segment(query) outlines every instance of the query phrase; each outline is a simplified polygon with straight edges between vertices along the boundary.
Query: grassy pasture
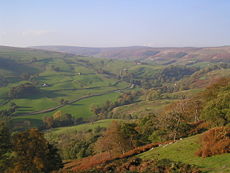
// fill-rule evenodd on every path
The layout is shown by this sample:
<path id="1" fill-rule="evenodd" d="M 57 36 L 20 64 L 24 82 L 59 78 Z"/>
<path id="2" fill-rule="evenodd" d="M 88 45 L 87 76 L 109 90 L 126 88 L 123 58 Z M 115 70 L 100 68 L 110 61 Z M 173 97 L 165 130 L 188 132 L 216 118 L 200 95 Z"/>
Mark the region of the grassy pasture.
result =
<path id="1" fill-rule="evenodd" d="M 95 105 L 99 105 L 103 103 L 108 100 L 114 101 L 117 97 L 120 94 L 115 92 L 114 93 L 108 94 L 101 96 L 97 96 L 85 99 L 75 103 L 68 105 L 65 106 L 57 110 L 60 110 L 66 113 L 70 113 L 71 114 L 75 117 L 78 118 L 80 117 L 87 118 L 93 115 L 93 114 L 90 110 L 91 106 Z M 55 112 L 54 110 L 53 112 L 43 113 L 43 114 L 20 116 L 14 118 L 19 120 L 22 119 L 37 119 L 41 120 L 42 118 L 46 116 L 50 116 L 54 114 Z"/>
<path id="2" fill-rule="evenodd" d="M 148 101 L 144 101 L 138 102 L 131 104 L 117 107 L 112 110 L 113 114 L 118 115 L 130 115 L 140 117 L 142 117 L 149 114 L 150 113 L 156 113 L 158 112 L 167 105 L 171 103 L 172 101 L 176 101 L 174 100 L 165 99 L 165 100 Z"/>
<path id="3" fill-rule="evenodd" d="M 12 122 L 16 122 L 18 123 L 28 121 L 34 126 L 40 126 L 44 116 L 50 116 L 56 111 L 34 115 L 25 115 L 31 112 L 43 110 L 58 106 L 62 99 L 70 101 L 88 95 L 104 93 L 110 91 L 127 87 L 129 84 L 125 82 L 118 82 L 118 80 L 107 76 L 107 75 L 97 73 L 97 69 L 104 68 L 110 72 L 119 74 L 121 68 L 120 65 L 125 66 L 127 65 L 122 61 L 112 61 L 104 59 L 95 59 L 87 57 L 82 57 L 61 53 L 28 49 L 0 47 L 0 61 L 4 61 L 8 58 L 10 62 L 13 62 L 12 67 L 0 68 L 0 80 L 2 75 L 9 83 L 5 86 L 0 87 L 0 110 L 9 108 L 11 103 L 14 102 L 18 107 Z M 75 117 L 80 117 L 87 118 L 93 115 L 90 110 L 91 106 L 101 104 L 108 100 L 114 101 L 118 97 L 120 93 L 116 92 L 112 92 L 112 93 L 85 99 L 78 102 L 67 105 L 59 109 L 66 113 L 70 113 Z M 22 73 L 38 74 L 35 78 L 36 86 L 41 91 L 38 93 L 26 98 L 11 99 L 8 103 L 8 93 L 11 88 L 30 81 L 26 81 L 21 78 Z M 48 84 L 48 87 L 43 87 L 42 84 Z M 13 68 L 13 66 L 19 66 L 23 68 Z M 127 63 L 128 67 L 133 63 Z"/>
<path id="4" fill-rule="evenodd" d="M 116 119 L 108 119 L 104 120 L 101 120 L 91 123 L 82 124 L 73 126 L 65 127 L 56 128 L 45 131 L 45 135 L 47 138 L 52 136 L 53 137 L 61 136 L 63 134 L 68 134 L 73 133 L 77 131 L 79 132 L 80 131 L 87 131 L 91 129 L 92 130 L 93 130 L 98 127 L 106 127 L 113 121 L 119 121 Z"/>
<path id="5" fill-rule="evenodd" d="M 225 154 L 213 156 L 212 157 L 202 158 L 195 155 L 195 153 L 199 148 L 199 143 L 198 143 L 200 135 L 196 135 L 196 136 L 189 137 L 182 140 L 176 142 L 176 143 L 168 145 L 169 146 L 162 146 L 146 152 L 139 155 L 141 158 L 146 159 L 162 159 L 166 158 L 175 161 L 179 161 L 184 163 L 193 164 L 203 168 L 203 170 L 212 173 L 226 173 L 230 172 L 230 154 Z"/>

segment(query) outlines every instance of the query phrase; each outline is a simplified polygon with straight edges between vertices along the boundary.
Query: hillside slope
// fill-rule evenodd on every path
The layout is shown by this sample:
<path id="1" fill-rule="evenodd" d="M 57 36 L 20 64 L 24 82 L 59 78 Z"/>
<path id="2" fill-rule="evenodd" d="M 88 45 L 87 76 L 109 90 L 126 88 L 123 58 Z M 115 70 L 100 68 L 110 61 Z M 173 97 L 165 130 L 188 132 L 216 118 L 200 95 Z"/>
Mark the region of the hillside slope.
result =
<path id="1" fill-rule="evenodd" d="M 196 135 L 196 136 L 189 137 L 172 144 L 159 147 L 148 151 L 137 156 L 143 159 L 169 159 L 175 161 L 179 161 L 184 163 L 193 164 L 198 166 L 211 173 L 229 173 L 230 171 L 230 154 L 225 154 L 213 156 L 211 157 L 203 158 L 196 156 L 195 157 L 195 152 L 198 150 L 199 146 L 198 142 L 200 135 Z"/>
<path id="2" fill-rule="evenodd" d="M 91 169 L 95 168 L 99 168 L 110 164 L 115 166 L 117 161 L 121 164 L 124 164 L 128 161 L 123 159 L 141 158 L 146 161 L 155 160 L 168 159 L 177 163 L 181 163 L 193 165 L 199 167 L 203 172 L 210 173 L 229 173 L 230 169 L 230 154 L 226 154 L 216 155 L 211 157 L 203 158 L 194 155 L 197 150 L 198 150 L 199 146 L 198 142 L 200 135 L 196 135 L 191 137 L 185 138 L 174 143 L 172 141 L 168 141 L 163 143 L 157 143 L 149 144 L 143 147 L 139 147 L 124 154 L 118 157 L 113 158 L 109 158 L 107 153 L 102 153 L 102 155 L 96 155 L 89 157 L 77 160 L 69 160 L 65 165 L 65 169 L 70 170 L 70 169 L 75 171 Z M 119 166 L 121 165 L 116 165 Z"/>

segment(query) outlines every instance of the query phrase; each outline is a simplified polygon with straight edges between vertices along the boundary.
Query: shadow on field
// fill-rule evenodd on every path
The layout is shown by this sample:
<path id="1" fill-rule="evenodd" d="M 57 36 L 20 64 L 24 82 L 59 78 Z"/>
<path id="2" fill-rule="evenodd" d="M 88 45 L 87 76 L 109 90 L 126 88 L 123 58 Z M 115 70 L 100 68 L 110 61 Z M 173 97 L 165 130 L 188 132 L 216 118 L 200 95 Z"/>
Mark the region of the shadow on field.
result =
<path id="1" fill-rule="evenodd" d="M 30 118 L 21 118 L 19 119 L 14 119 L 10 120 L 9 124 L 12 129 L 15 130 L 19 130 L 19 131 L 28 129 L 33 128 L 37 128 L 42 127 L 43 123 L 42 120 Z"/>
<path id="2" fill-rule="evenodd" d="M 30 112 L 33 111 L 33 108 L 29 106 L 18 106 L 17 111 L 17 115 L 20 115 L 26 112 Z"/>
<path id="3" fill-rule="evenodd" d="M 18 106 L 18 108 L 33 108 L 30 106 Z"/>
<path id="4" fill-rule="evenodd" d="M 19 109 L 21 110 L 17 110 L 16 115 L 17 116 L 25 115 L 25 113 L 33 111 L 33 109 Z"/>
<path id="5" fill-rule="evenodd" d="M 41 90 L 37 93 L 34 93 L 34 94 L 23 98 L 26 99 L 37 99 L 48 98 L 46 97 L 50 98 L 54 98 L 61 97 L 67 96 L 66 95 L 53 91 Z"/>
<path id="6" fill-rule="evenodd" d="M 77 106 L 81 106 L 85 104 L 74 103 L 70 103 L 72 104 L 68 104 L 70 105 Z"/>
<path id="7" fill-rule="evenodd" d="M 40 95 L 43 97 L 54 98 L 67 96 L 64 94 L 62 94 L 55 91 L 51 91 L 43 90 L 39 93 L 42 93 Z"/>

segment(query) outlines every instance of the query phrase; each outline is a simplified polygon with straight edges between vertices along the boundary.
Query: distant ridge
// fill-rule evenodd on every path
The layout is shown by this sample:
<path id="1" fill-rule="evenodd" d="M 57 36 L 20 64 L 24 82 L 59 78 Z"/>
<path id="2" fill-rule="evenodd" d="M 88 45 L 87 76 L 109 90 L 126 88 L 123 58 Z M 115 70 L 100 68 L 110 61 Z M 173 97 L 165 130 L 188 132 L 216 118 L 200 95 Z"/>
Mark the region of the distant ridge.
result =
<path id="1" fill-rule="evenodd" d="M 88 47 L 66 46 L 34 46 L 33 49 L 37 49 L 69 53 L 77 55 L 96 57 L 116 59 L 139 59 L 158 60 L 162 61 L 166 59 L 168 60 L 170 59 L 178 61 L 179 58 L 181 61 L 185 60 L 185 61 L 189 60 L 220 61 L 230 61 L 230 46 L 212 47 L 166 47 L 158 48 L 142 46 L 119 47 L 104 47 L 106 48 Z"/>

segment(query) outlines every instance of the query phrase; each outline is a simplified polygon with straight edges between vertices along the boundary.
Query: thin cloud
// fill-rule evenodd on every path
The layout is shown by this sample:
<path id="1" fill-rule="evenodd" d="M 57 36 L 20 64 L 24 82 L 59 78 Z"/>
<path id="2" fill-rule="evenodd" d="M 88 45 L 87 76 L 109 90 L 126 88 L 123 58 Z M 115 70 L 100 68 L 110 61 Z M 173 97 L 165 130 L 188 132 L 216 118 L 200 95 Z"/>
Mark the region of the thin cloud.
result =
<path id="1" fill-rule="evenodd" d="M 47 35 L 52 33 L 52 31 L 46 30 L 30 30 L 28 31 L 23 31 L 22 34 L 24 36 L 42 36 Z"/>

